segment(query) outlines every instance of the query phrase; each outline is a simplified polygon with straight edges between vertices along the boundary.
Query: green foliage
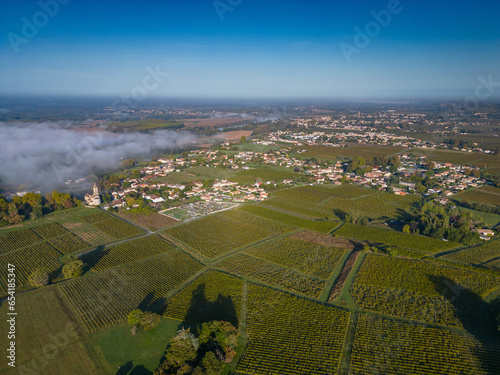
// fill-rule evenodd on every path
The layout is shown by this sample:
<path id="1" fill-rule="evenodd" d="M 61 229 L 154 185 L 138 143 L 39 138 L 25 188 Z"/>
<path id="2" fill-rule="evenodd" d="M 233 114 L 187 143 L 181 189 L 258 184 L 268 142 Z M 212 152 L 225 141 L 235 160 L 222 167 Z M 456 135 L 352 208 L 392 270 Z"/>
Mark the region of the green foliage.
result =
<path id="1" fill-rule="evenodd" d="M 136 309 L 132 311 L 131 311 L 128 316 L 127 318 L 128 324 L 132 326 L 139 325 L 141 324 L 143 313 L 140 309 Z"/>
<path id="2" fill-rule="evenodd" d="M 147 331 L 153 329 L 159 324 L 161 320 L 161 316 L 152 312 L 147 312 L 143 313 L 140 324 L 143 329 Z"/>
<path id="3" fill-rule="evenodd" d="M 205 323 L 203 323 L 200 331 L 199 338 L 200 344 L 204 344 L 213 350 L 223 353 L 224 357 L 218 359 L 223 360 L 226 362 L 230 362 L 236 353 L 235 351 L 238 344 L 237 338 L 238 336 L 238 331 L 230 322 L 220 321 L 212 321 Z"/>
<path id="4" fill-rule="evenodd" d="M 83 271 L 83 261 L 82 261 L 78 259 L 72 259 L 69 261 L 63 266 L 62 271 L 63 276 L 67 279 L 72 278 L 77 278 L 82 275 Z"/>
<path id="5" fill-rule="evenodd" d="M 49 277 L 48 273 L 44 270 L 39 268 L 32 272 L 28 280 L 30 284 L 31 285 L 38 288 L 44 286 L 48 285 L 49 281 Z"/>

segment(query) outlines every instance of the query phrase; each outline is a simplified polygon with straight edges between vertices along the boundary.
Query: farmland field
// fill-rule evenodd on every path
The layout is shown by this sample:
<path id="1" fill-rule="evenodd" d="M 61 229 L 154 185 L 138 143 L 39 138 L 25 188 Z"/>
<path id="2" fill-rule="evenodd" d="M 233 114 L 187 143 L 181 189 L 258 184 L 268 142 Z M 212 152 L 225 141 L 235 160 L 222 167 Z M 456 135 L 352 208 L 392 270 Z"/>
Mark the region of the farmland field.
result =
<path id="1" fill-rule="evenodd" d="M 483 265 L 493 259 L 500 257 L 500 241 L 496 240 L 490 240 L 484 244 L 452 253 L 443 257 L 445 259 L 459 262 L 472 265 L 479 266 Z"/>
<path id="2" fill-rule="evenodd" d="M 231 250 L 239 248 L 272 235 L 277 235 L 293 231 L 295 228 L 268 220 L 258 218 L 252 215 L 240 211 L 230 210 L 193 221 L 167 229 L 165 233 L 185 243 L 202 254 L 210 258 L 214 258 Z"/>
<path id="3" fill-rule="evenodd" d="M 280 222 L 284 224 L 290 225 L 306 229 L 308 229 L 324 233 L 329 233 L 341 223 L 339 222 L 312 220 L 307 219 L 284 213 L 261 206 L 253 205 L 245 205 L 240 208 L 240 210 L 268 219 Z"/>
<path id="4" fill-rule="evenodd" d="M 322 279 L 327 279 L 345 253 L 344 249 L 325 246 L 301 240 L 292 236 L 276 239 L 257 246 L 247 251 L 248 254 L 271 262 L 279 264 Z"/>
<path id="5" fill-rule="evenodd" d="M 380 243 L 417 250 L 434 253 L 459 246 L 459 244 L 454 243 L 419 235 L 404 233 L 386 229 L 381 229 L 373 227 L 345 223 L 344 225 L 335 231 L 335 235 Z"/>
<path id="6" fill-rule="evenodd" d="M 352 145 L 348 147 L 337 147 L 321 146 L 317 145 L 313 146 L 302 146 L 302 148 L 308 151 L 297 155 L 303 158 L 310 158 L 315 157 L 322 160 L 327 159 L 329 160 L 336 159 L 340 156 L 351 157 L 356 157 L 360 156 L 364 158 L 382 157 L 393 154 L 403 150 L 404 148 L 400 147 L 380 145 Z"/>
<path id="7" fill-rule="evenodd" d="M 226 259 L 217 265 L 224 270 L 239 276 L 245 276 L 273 285 L 314 297 L 319 297 L 325 285 L 324 281 L 317 278 L 313 278 L 281 266 L 264 261 L 245 254 L 240 254 L 234 257 Z"/>
<path id="8" fill-rule="evenodd" d="M 4 360 L 0 364 L 0 373 L 8 375 L 27 374 L 66 374 L 83 375 L 106 374 L 113 370 L 106 366 L 101 355 L 89 352 L 83 342 L 84 337 L 78 326 L 64 307 L 62 302 L 54 289 L 42 289 L 17 296 L 16 307 L 20 313 L 16 318 L 17 322 L 16 342 L 17 346 L 16 357 L 16 368 L 9 368 Z M 0 340 L 0 349 L 6 353 L 8 340 Z M 0 311 L 2 315 L 6 317 L 8 304 L 2 304 Z M 50 359 L 46 358 L 49 352 Z"/>
<path id="9" fill-rule="evenodd" d="M 330 218 L 343 219 L 345 214 L 350 214 L 356 211 L 373 219 L 388 218 L 396 218 L 400 215 L 402 211 L 406 211 L 422 199 L 417 195 L 399 196 L 384 192 L 380 192 L 369 189 L 350 186 L 348 190 L 345 186 L 330 188 L 319 186 L 305 186 L 297 188 L 285 190 L 275 193 L 270 200 L 266 200 L 263 205 L 304 215 L 315 218 L 322 218 L 326 217 Z"/>
<path id="10" fill-rule="evenodd" d="M 468 310 L 473 305 L 477 305 L 481 298 L 500 286 L 500 279 L 494 276 L 420 261 L 369 254 L 365 259 L 356 276 L 354 283 L 351 288 L 351 293 L 355 301 L 361 308 L 386 314 L 441 325 L 462 327 L 464 323 L 460 316 L 460 312 L 466 305 Z"/>
<path id="11" fill-rule="evenodd" d="M 466 191 L 458 194 L 453 197 L 460 200 L 460 201 L 465 200 L 472 202 L 482 203 L 492 205 L 500 206 L 500 188 L 496 188 L 491 186 L 484 186 L 479 188 Z"/>
<path id="12" fill-rule="evenodd" d="M 239 363 L 237 369 L 238 374 L 258 375 L 271 374 L 316 374 L 321 375 L 338 373 L 338 367 L 350 312 L 308 301 L 260 286 L 249 284 L 248 290 L 247 315 L 248 346 L 242 359 Z"/>
<path id="13" fill-rule="evenodd" d="M 38 236 L 30 229 L 20 229 L 16 231 L 10 232 L 5 233 L 0 235 L 0 253 L 4 253 L 24 247 L 42 241 L 42 239 Z"/>
<path id="14" fill-rule="evenodd" d="M 178 222 L 178 221 L 161 214 L 153 212 L 149 214 L 135 213 L 131 213 L 124 211 L 124 213 L 119 212 L 119 215 L 125 219 L 133 222 L 140 226 L 145 227 L 150 230 L 157 230 L 165 228 Z"/>
<path id="15" fill-rule="evenodd" d="M 7 280 L 7 267 L 8 263 L 16 265 L 16 287 L 20 287 L 28 285 L 28 278 L 32 272 L 38 268 L 43 269 L 49 273 L 56 271 L 61 265 L 57 260 L 62 255 L 45 243 L 43 242 L 0 256 L 0 280 Z M 0 292 L 4 293 L 7 289 L 7 284 L 3 281 L 0 285 Z"/>
<path id="16" fill-rule="evenodd" d="M 180 251 L 176 250 L 168 253 L 161 257 L 157 257 L 95 274 L 88 277 L 84 277 L 66 282 L 58 287 L 69 302 L 75 314 L 88 332 L 94 332 L 106 327 L 116 324 L 124 320 L 130 311 L 137 308 L 145 309 L 154 307 L 161 303 L 166 294 L 181 284 L 201 269 L 201 265 L 191 257 Z"/>
<path id="17" fill-rule="evenodd" d="M 477 339 L 466 333 L 456 333 L 447 330 L 409 324 L 361 314 L 358 319 L 351 357 L 350 373 L 357 375 L 374 374 L 389 374 L 393 375 L 406 374 L 424 375 L 431 374 L 494 374 L 500 372 L 500 347 L 483 344 Z"/>
<path id="18" fill-rule="evenodd" d="M 146 258 L 166 252 L 173 249 L 174 247 L 165 241 L 154 235 L 152 235 L 147 237 L 126 242 L 103 249 L 102 250 L 98 249 L 83 255 L 81 258 L 88 267 L 93 271 L 100 271 Z"/>
<path id="19" fill-rule="evenodd" d="M 243 284 L 242 280 L 224 273 L 215 271 L 209 271 L 202 275 L 166 302 L 166 306 L 164 316 L 176 319 L 190 323 L 201 323 L 213 320 L 221 320 L 228 321 L 237 326 L 239 321 L 241 306 L 241 296 Z"/>

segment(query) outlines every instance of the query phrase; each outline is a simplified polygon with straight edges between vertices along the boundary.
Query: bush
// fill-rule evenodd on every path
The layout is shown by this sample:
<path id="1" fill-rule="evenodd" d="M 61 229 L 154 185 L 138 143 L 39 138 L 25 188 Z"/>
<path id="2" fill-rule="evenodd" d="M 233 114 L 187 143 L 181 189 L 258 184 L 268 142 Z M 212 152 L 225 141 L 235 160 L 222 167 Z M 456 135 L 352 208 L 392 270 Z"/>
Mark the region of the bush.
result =
<path id="1" fill-rule="evenodd" d="M 39 287 L 46 286 L 49 282 L 49 276 L 47 272 L 45 270 L 41 269 L 36 269 L 29 277 L 29 281 L 30 285 L 31 285 L 38 288 Z"/>
<path id="2" fill-rule="evenodd" d="M 73 259 L 64 265 L 62 271 L 64 278 L 68 279 L 69 278 L 76 278 L 82 275 L 83 271 L 83 263 L 81 260 Z"/>

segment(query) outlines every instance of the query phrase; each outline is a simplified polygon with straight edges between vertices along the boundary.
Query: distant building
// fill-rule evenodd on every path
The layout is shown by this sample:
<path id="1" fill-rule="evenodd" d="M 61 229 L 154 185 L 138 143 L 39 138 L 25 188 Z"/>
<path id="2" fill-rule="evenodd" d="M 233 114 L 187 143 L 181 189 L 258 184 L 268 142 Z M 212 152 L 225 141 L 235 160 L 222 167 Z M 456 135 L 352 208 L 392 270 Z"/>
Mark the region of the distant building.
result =
<path id="1" fill-rule="evenodd" d="M 85 201 L 86 205 L 92 206 L 96 206 L 101 204 L 101 200 L 99 194 L 98 188 L 96 183 L 94 183 L 93 186 L 93 193 L 92 195 L 88 194 L 85 195 Z"/>

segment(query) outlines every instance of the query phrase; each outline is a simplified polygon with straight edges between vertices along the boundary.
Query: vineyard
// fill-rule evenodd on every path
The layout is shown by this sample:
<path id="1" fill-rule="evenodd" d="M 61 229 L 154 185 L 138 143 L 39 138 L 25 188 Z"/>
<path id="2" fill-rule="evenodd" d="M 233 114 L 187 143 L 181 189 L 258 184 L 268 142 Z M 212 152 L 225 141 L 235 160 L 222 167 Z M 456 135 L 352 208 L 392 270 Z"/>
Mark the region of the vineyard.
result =
<path id="1" fill-rule="evenodd" d="M 466 199 L 467 201 L 471 201 L 481 203 L 493 205 L 500 205 L 500 189 L 490 186 L 484 186 L 477 189 L 470 190 L 459 194 L 454 197 L 462 200 Z"/>
<path id="2" fill-rule="evenodd" d="M 41 268 L 50 273 L 57 270 L 60 266 L 59 262 L 56 260 L 62 255 L 44 242 L 42 242 L 5 255 L 0 256 L 0 279 L 5 281 L 0 284 L 0 290 L 2 293 L 7 291 L 7 286 L 5 280 L 7 280 L 7 267 L 8 263 L 16 265 L 16 287 L 26 286 L 28 283 L 28 278 L 33 271 L 38 268 Z"/>
<path id="3" fill-rule="evenodd" d="M 295 228 L 289 226 L 264 219 L 261 219 L 249 214 L 239 211 L 232 210 L 205 217 L 201 219 L 189 222 L 185 224 L 167 229 L 165 233 L 185 243 L 202 254 L 210 258 L 214 258 L 231 250 L 239 248 L 272 235 L 283 234 L 294 230 Z"/>
<path id="4" fill-rule="evenodd" d="M 355 211 L 359 212 L 373 219 L 397 217 L 401 210 L 406 211 L 422 199 L 419 195 L 414 195 L 400 196 L 384 192 L 378 192 L 368 189 L 351 186 L 342 186 L 334 188 L 330 188 L 314 186 L 306 186 L 299 188 L 284 190 L 274 194 L 272 199 L 264 201 L 264 205 L 272 207 L 298 213 L 317 218 L 332 217 L 343 219 L 344 214 L 349 214 Z"/>
<path id="5" fill-rule="evenodd" d="M 221 272 L 213 271 L 209 271 L 202 275 L 173 297 L 167 301 L 164 316 L 192 323 L 201 323 L 213 320 L 218 320 L 229 321 L 237 327 L 241 309 L 241 297 L 243 282 L 239 279 Z"/>
<path id="6" fill-rule="evenodd" d="M 320 232 L 325 233 L 329 233 L 339 225 L 339 222 L 311 220 L 280 212 L 262 206 L 250 205 L 245 205 L 240 208 L 240 210 L 262 217 L 268 219 L 280 222 L 284 224 Z"/>
<path id="7" fill-rule="evenodd" d="M 33 227 L 32 230 L 39 235 L 45 239 L 49 239 L 70 233 L 64 228 L 58 224 L 56 223 L 50 223 L 44 225 Z"/>
<path id="8" fill-rule="evenodd" d="M 144 233 L 144 231 L 124 221 L 115 218 L 112 218 L 93 224 L 96 228 L 116 239 L 119 239 L 136 236 Z"/>
<path id="9" fill-rule="evenodd" d="M 500 286 L 500 281 L 498 277 L 460 269 L 437 265 L 427 262 L 368 254 L 357 274 L 355 281 L 350 291 L 357 305 L 364 309 L 395 316 L 437 324 L 462 327 L 462 322 L 458 318 L 459 309 L 468 308 L 477 304 L 481 297 Z"/>
<path id="10" fill-rule="evenodd" d="M 69 254 L 86 248 L 90 246 L 79 237 L 67 231 L 67 234 L 62 236 L 56 237 L 51 238 L 48 242 L 63 254 Z"/>
<path id="11" fill-rule="evenodd" d="M 95 332 L 101 329 L 118 323 L 124 320 L 130 311 L 137 308 L 146 309 L 157 309 L 162 306 L 165 295 L 184 282 L 202 268 L 198 262 L 183 252 L 177 250 L 168 253 L 161 257 L 157 257 L 106 271 L 93 275 L 69 281 L 58 287 L 68 301 L 76 315 L 88 332 Z"/>
<path id="12" fill-rule="evenodd" d="M 495 258 L 500 257 L 500 241 L 491 241 L 490 241 L 478 246 L 471 248 L 452 253 L 443 257 L 445 259 L 472 265 L 479 266 L 484 264 Z"/>
<path id="13" fill-rule="evenodd" d="M 259 375 L 270 374 L 280 375 L 285 374 L 316 374 L 320 375 L 337 374 L 348 320 L 349 312 L 339 309 L 325 306 L 260 286 L 249 283 L 247 307 L 247 332 L 249 337 L 248 346 L 237 368 L 237 374 Z"/>
<path id="14" fill-rule="evenodd" d="M 278 265 L 272 264 L 245 254 L 240 254 L 236 256 L 225 260 L 218 264 L 219 267 L 238 276 L 245 276 L 273 285 L 298 292 L 303 294 L 315 297 L 319 297 L 322 291 L 325 286 L 325 282 L 285 268 Z"/>
<path id="15" fill-rule="evenodd" d="M 383 229 L 346 223 L 344 225 L 335 231 L 335 235 L 362 240 L 386 244 L 389 245 L 408 248 L 421 251 L 434 253 L 459 246 L 457 243 L 449 242 L 420 235 L 404 233 Z"/>
<path id="16" fill-rule="evenodd" d="M 92 214 L 84 216 L 81 216 L 81 219 L 86 222 L 90 224 L 95 224 L 102 221 L 112 218 L 112 216 L 104 212 L 100 211 L 99 212 Z"/>
<path id="17" fill-rule="evenodd" d="M 43 240 L 38 236 L 30 229 L 21 229 L 14 231 L 5 233 L 0 235 L 0 254 L 6 253 L 10 251 L 16 250 L 37 243 Z"/>
<path id="18" fill-rule="evenodd" d="M 286 237 L 270 241 L 253 248 L 246 252 L 250 255 L 300 271 L 309 275 L 323 279 L 327 279 L 338 263 L 344 254 L 346 250 L 321 245 L 302 240 L 292 237 Z"/>
<path id="19" fill-rule="evenodd" d="M 500 374 L 500 347 L 493 347 L 485 345 L 471 336 L 452 332 L 445 329 L 440 329 L 391 321 L 386 319 L 373 317 L 361 314 L 358 319 L 351 357 L 350 373 L 354 375 L 377 374 L 390 374 L 397 375 L 404 374 L 421 375 L 444 374 Z"/>
<path id="20" fill-rule="evenodd" d="M 86 254 L 81 257 L 85 264 L 89 265 L 92 271 L 102 271 L 114 267 L 146 258 L 166 252 L 173 249 L 174 247 L 168 243 L 153 235 L 112 246 L 103 250 L 96 250 Z"/>

